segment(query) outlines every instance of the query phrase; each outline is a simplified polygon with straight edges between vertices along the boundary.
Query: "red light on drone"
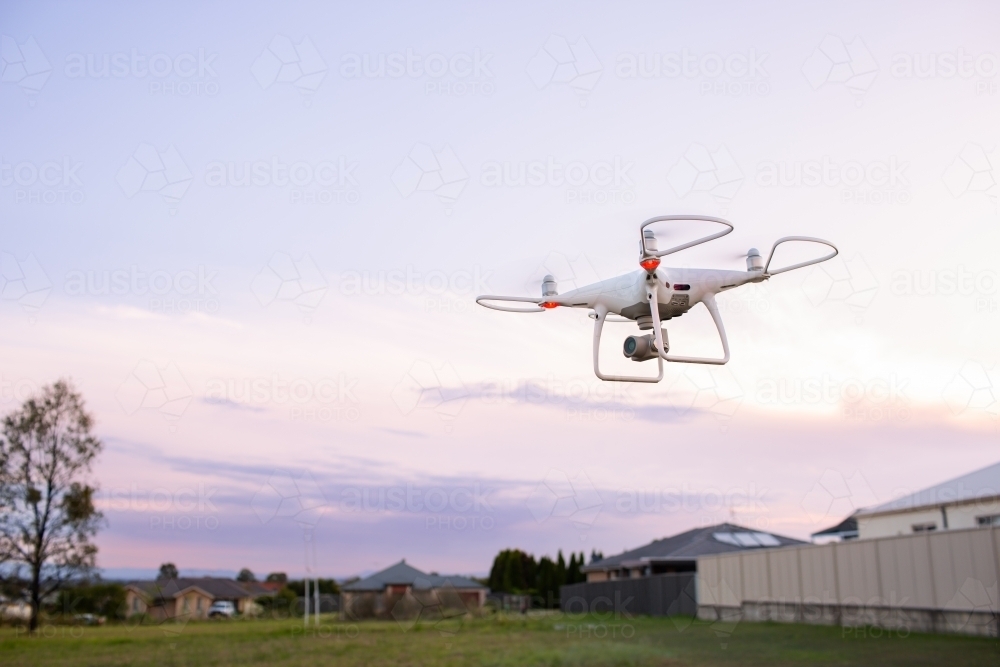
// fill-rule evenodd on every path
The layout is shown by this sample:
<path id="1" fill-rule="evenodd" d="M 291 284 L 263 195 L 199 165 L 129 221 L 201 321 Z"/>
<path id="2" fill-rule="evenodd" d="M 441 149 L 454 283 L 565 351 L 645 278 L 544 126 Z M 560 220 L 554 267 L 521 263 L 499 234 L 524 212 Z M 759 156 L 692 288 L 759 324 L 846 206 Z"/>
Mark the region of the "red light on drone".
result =
<path id="1" fill-rule="evenodd" d="M 547 301 L 549 302 L 543 302 L 539 305 L 543 308 L 547 309 L 551 309 L 556 308 L 559 304 L 555 302 Z"/>
<path id="2" fill-rule="evenodd" d="M 655 257 L 647 258 L 640 261 L 640 266 L 646 271 L 651 273 L 657 269 L 660 264 L 660 259 Z"/>

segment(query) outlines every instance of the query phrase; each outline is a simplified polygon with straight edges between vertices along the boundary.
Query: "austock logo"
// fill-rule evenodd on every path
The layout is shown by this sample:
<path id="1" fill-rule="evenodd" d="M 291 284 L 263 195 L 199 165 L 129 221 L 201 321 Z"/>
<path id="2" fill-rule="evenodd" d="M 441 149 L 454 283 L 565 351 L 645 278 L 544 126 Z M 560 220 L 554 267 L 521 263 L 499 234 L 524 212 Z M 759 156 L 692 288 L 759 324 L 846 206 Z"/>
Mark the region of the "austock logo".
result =
<path id="1" fill-rule="evenodd" d="M 327 65 L 308 36 L 303 37 L 297 44 L 285 35 L 276 35 L 252 64 L 251 71 L 254 77 L 264 90 L 275 84 L 291 84 L 303 94 L 315 94 L 327 73 Z"/>
<path id="2" fill-rule="evenodd" d="M 565 471 L 553 469 L 546 474 L 544 479 L 535 486 L 525 501 L 527 507 L 538 524 L 553 519 L 563 519 L 568 521 L 579 530 L 586 530 L 592 527 L 604 507 L 604 501 L 588 475 L 582 471 L 571 477 Z"/>
<path id="3" fill-rule="evenodd" d="M 63 289 L 65 294 L 72 297 L 131 296 L 144 298 L 148 296 L 147 306 L 152 311 L 168 313 L 205 312 L 213 313 L 220 309 L 218 294 L 213 282 L 218 272 L 207 269 L 203 266 L 177 271 L 158 270 L 148 271 L 140 269 L 136 264 L 126 269 L 104 270 L 71 270 L 65 276 Z"/>
<path id="4" fill-rule="evenodd" d="M 909 398 L 905 392 L 910 380 L 902 378 L 893 373 L 886 376 L 867 377 L 863 379 L 857 377 L 840 379 L 826 374 L 815 377 L 773 378 L 760 378 L 757 383 L 756 399 L 759 404 L 770 405 L 825 405 L 838 408 L 843 418 L 849 421 L 887 421 L 892 420 L 905 421 L 909 419 L 911 411 Z"/>
<path id="5" fill-rule="evenodd" d="M 585 38 L 581 37 L 572 43 L 564 37 L 557 35 L 551 35 L 527 66 L 527 73 L 536 86 L 540 90 L 552 85 L 567 85 L 580 95 L 580 106 L 586 106 L 586 96 L 597 84 L 603 70 L 602 64 Z"/>
<path id="6" fill-rule="evenodd" d="M 289 518 L 305 530 L 310 531 L 314 529 L 321 519 L 330 510 L 330 503 L 312 474 L 307 471 L 297 475 L 287 470 L 275 469 L 254 495 L 251 501 L 251 508 L 261 523 L 266 524 L 275 519 Z"/>
<path id="7" fill-rule="evenodd" d="M 745 176 L 724 144 L 713 152 L 701 144 L 696 143 L 691 145 L 669 171 L 667 181 L 678 197 L 684 198 L 694 192 L 703 192 L 708 194 L 715 200 L 722 211 L 727 211 L 729 206 L 743 182 Z"/>
<path id="8" fill-rule="evenodd" d="M 349 53 L 342 56 L 340 70 L 341 77 L 352 79 L 428 79 L 424 88 L 426 94 L 459 96 L 474 95 L 491 95 L 495 89 L 490 63 L 493 55 L 477 48 L 471 53 L 460 52 L 449 55 L 439 53 L 421 54 L 408 47 L 405 52 L 363 54 Z"/>
<path id="9" fill-rule="evenodd" d="M 0 299 L 17 302 L 31 317 L 42 307 L 51 291 L 52 284 L 37 259 L 31 253 L 19 261 L 14 254 L 0 251 Z"/>
<path id="10" fill-rule="evenodd" d="M 821 159 L 781 162 L 765 161 L 758 164 L 755 182 L 759 187 L 818 187 L 841 188 L 841 203 L 881 204 L 907 204 L 911 201 L 910 183 L 905 174 L 909 164 L 892 155 L 888 159 L 862 162 L 856 160 L 836 161 L 824 155 Z"/>
<path id="11" fill-rule="evenodd" d="M 176 205 L 185 194 L 193 179 L 193 175 L 172 143 L 162 154 L 151 144 L 144 143 L 139 145 L 134 153 L 116 175 L 116 180 L 126 197 L 130 199 L 141 192 L 159 194 L 167 203 Z M 172 208 L 171 213 L 177 212 Z"/>
<path id="12" fill-rule="evenodd" d="M 433 628 L 443 636 L 453 636 L 463 628 L 465 620 L 472 616 L 473 612 L 452 584 L 446 583 L 442 586 L 435 586 L 427 579 L 417 578 L 412 587 L 408 587 L 404 595 L 395 602 L 390 614 L 404 632 L 414 628 L 419 621 L 429 622 Z"/>
<path id="13" fill-rule="evenodd" d="M 132 415 L 142 410 L 155 410 L 172 422 L 181 417 L 193 398 L 193 394 L 189 385 L 175 364 L 169 363 L 161 367 L 152 361 L 144 359 L 138 362 L 133 370 L 119 387 L 115 394 L 116 399 L 127 415 Z"/>
<path id="14" fill-rule="evenodd" d="M 545 159 L 515 162 L 507 161 L 490 161 L 483 164 L 481 169 L 480 184 L 486 187 L 549 187 L 566 189 L 567 202 L 596 203 L 621 203 L 630 204 L 635 201 L 634 183 L 629 173 L 635 163 L 614 155 L 613 159 L 588 162 L 577 160 L 566 163 L 549 156 Z"/>
<path id="15" fill-rule="evenodd" d="M 0 40 L 0 80 L 5 83 L 13 83 L 20 87 L 27 95 L 36 96 L 45 84 L 52 71 L 51 65 L 33 37 L 28 37 L 25 42 L 19 44 L 16 39 L 7 35 L 1 35 Z M 29 104 L 34 105 L 33 98 Z"/>
<path id="16" fill-rule="evenodd" d="M 969 195 L 975 196 L 985 195 L 993 205 L 995 212 L 998 208 L 998 195 L 1000 195 L 1000 152 L 997 148 L 989 149 L 969 142 L 943 174 L 943 180 L 950 193 L 957 198 Z"/>
<path id="17" fill-rule="evenodd" d="M 1000 70 L 1000 56 L 992 52 L 984 52 L 973 54 L 967 54 L 964 49 L 960 48 L 954 52 L 936 53 L 895 53 L 891 59 L 890 74 L 897 79 L 954 79 L 975 80 L 975 91 L 977 95 L 996 95 L 1000 87 L 995 80 Z"/>
<path id="18" fill-rule="evenodd" d="M 994 421 L 1000 418 L 1000 369 L 995 363 L 989 366 L 979 361 L 970 360 L 965 362 L 955 375 L 951 378 L 942 391 L 942 397 L 954 417 L 969 413 L 982 412 Z"/>
<path id="19" fill-rule="evenodd" d="M 276 374 L 266 377 L 213 378 L 208 381 L 205 398 L 206 402 L 229 406 L 240 406 L 258 410 L 268 406 L 275 406 L 288 410 L 291 417 L 297 420 L 324 421 L 356 421 L 360 418 L 358 397 L 355 392 L 358 379 L 341 373 L 335 377 L 286 379 Z"/>
<path id="20" fill-rule="evenodd" d="M 714 417 L 721 431 L 726 432 L 732 419 L 744 400 L 744 392 L 739 382 L 729 369 L 723 368 L 688 367 L 676 377 L 667 390 L 672 399 L 675 411 L 682 416 L 692 413 L 706 413 Z"/>
<path id="21" fill-rule="evenodd" d="M 265 188 L 269 187 L 289 188 L 291 203 L 317 203 L 322 204 L 343 203 L 354 204 L 359 201 L 360 195 L 356 172 L 358 164 L 342 156 L 336 159 L 325 160 L 314 163 L 301 161 L 288 164 L 273 156 L 270 160 L 241 161 L 215 161 L 208 164 L 205 177 L 205 184 L 210 187 Z"/>
<path id="22" fill-rule="evenodd" d="M 814 266 L 803 282 L 802 288 L 810 302 L 817 307 L 831 302 L 844 304 L 853 311 L 858 325 L 863 322 L 864 314 L 871 305 L 879 289 L 879 282 L 861 255 L 856 255 L 848 261 L 839 256 L 830 261 Z"/>
<path id="23" fill-rule="evenodd" d="M 467 172 L 450 146 L 445 144 L 440 151 L 436 151 L 428 144 L 418 143 L 395 169 L 392 174 L 392 181 L 400 194 L 406 199 L 418 192 L 433 192 L 447 208 L 446 213 L 451 214 L 451 208 L 464 189 L 469 177 Z"/>
<path id="24" fill-rule="evenodd" d="M 308 325 L 329 288 L 325 278 L 309 255 L 304 255 L 297 260 L 287 253 L 277 251 L 251 281 L 251 289 L 262 306 L 267 306 L 276 301 L 290 302 L 298 308 Z"/>
<path id="25" fill-rule="evenodd" d="M 860 470 L 856 470 L 848 477 L 838 470 L 826 469 L 805 495 L 800 504 L 812 523 L 829 520 L 839 520 L 854 513 L 857 509 L 874 506 L 878 503 L 878 499 Z"/>
<path id="26" fill-rule="evenodd" d="M 617 77 L 621 79 L 677 79 L 700 80 L 699 90 L 702 95 L 757 96 L 767 95 L 770 91 L 767 72 L 764 66 L 769 54 L 759 53 L 753 47 L 745 53 L 729 53 L 725 54 L 711 53 L 697 54 L 685 49 L 679 52 L 653 53 L 622 53 L 617 57 L 615 71 Z"/>
<path id="27" fill-rule="evenodd" d="M 184 52 L 174 55 L 161 52 L 147 56 L 133 47 L 129 52 L 103 53 L 73 53 L 67 56 L 64 69 L 65 77 L 72 79 L 123 79 L 127 78 L 150 79 L 149 93 L 185 97 L 206 95 L 213 96 L 219 93 L 218 76 L 213 65 L 219 53 L 207 52 L 203 47 L 194 52 Z"/>
<path id="28" fill-rule="evenodd" d="M 39 163 L 28 161 L 9 163 L 0 158 L 0 187 L 14 187 L 14 204 L 82 204 L 85 198 L 80 172 L 83 164 L 74 160 L 68 156 L 64 156 L 59 160 L 50 160 Z"/>
<path id="29" fill-rule="evenodd" d="M 863 103 L 863 97 L 876 78 L 879 68 L 874 58 L 861 38 L 856 36 L 849 43 L 834 35 L 827 35 L 803 65 L 802 71 L 812 88 L 816 90 L 828 85 L 844 85 L 855 97 L 855 103 L 859 108 Z"/>
<path id="30" fill-rule="evenodd" d="M 418 410 L 430 410 L 446 422 L 446 430 L 451 431 L 451 423 L 455 420 L 469 398 L 470 394 L 449 362 L 436 368 L 426 361 L 416 361 L 405 376 L 392 389 L 391 398 L 401 413 L 406 417 Z"/>

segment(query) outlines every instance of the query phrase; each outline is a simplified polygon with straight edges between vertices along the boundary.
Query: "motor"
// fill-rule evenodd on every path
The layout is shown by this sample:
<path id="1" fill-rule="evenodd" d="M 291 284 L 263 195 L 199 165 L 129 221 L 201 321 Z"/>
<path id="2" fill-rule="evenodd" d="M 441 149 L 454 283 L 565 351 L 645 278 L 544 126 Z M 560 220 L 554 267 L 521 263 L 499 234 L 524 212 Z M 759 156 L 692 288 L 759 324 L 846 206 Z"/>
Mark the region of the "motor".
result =
<path id="1" fill-rule="evenodd" d="M 623 355 L 638 362 L 655 359 L 659 356 L 656 350 L 655 339 L 654 333 L 640 336 L 630 336 L 625 339 L 623 347 Z M 669 352 L 669 343 L 666 329 L 661 329 L 664 347 L 664 353 Z"/>

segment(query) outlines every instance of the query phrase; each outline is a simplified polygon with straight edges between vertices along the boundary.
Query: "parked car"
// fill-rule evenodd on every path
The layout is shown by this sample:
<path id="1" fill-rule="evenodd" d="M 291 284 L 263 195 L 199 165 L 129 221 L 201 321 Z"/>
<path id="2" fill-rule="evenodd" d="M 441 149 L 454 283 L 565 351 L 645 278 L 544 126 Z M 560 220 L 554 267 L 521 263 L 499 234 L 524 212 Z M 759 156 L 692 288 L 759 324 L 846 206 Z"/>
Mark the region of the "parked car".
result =
<path id="1" fill-rule="evenodd" d="M 83 614 L 78 614 L 73 617 L 75 621 L 83 625 L 93 626 L 94 625 L 104 625 L 106 621 L 106 617 L 97 615 L 90 613 Z"/>
<path id="2" fill-rule="evenodd" d="M 208 611 L 208 618 L 234 618 L 237 612 L 234 603 L 230 601 L 215 601 L 210 607 Z"/>

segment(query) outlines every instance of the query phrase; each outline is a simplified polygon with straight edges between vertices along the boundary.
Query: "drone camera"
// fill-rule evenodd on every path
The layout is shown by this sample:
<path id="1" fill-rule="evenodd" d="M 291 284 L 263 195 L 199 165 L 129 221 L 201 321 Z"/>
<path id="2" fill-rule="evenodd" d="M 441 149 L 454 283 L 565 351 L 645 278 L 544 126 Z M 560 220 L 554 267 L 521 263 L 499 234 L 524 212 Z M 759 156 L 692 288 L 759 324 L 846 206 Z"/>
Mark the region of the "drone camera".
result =
<path id="1" fill-rule="evenodd" d="M 635 361 L 643 361 L 655 359 L 659 356 L 656 350 L 655 338 L 654 333 L 640 336 L 630 336 L 625 339 L 623 347 L 623 355 Z M 661 330 L 665 349 L 664 352 L 669 351 L 669 345 L 666 330 Z"/>

